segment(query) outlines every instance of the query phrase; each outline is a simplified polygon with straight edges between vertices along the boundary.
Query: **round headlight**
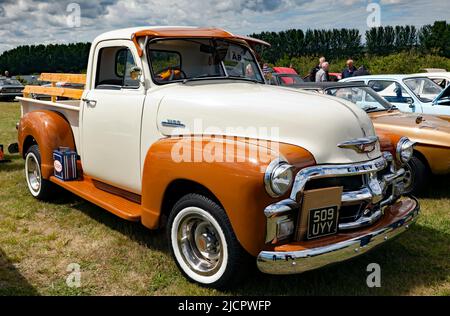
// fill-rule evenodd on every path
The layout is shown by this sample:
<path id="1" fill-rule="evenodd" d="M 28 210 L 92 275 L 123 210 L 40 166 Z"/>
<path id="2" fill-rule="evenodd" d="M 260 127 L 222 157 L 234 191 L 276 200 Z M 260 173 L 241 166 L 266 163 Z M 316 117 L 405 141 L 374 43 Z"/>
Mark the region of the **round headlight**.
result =
<path id="1" fill-rule="evenodd" d="M 270 196 L 275 197 L 279 197 L 287 193 L 291 186 L 293 182 L 293 166 L 288 164 L 285 160 L 276 159 L 270 163 L 265 173 L 264 179 L 266 190 Z"/>
<path id="2" fill-rule="evenodd" d="M 398 143 L 397 146 L 396 152 L 397 158 L 401 163 L 405 164 L 409 162 L 413 155 L 414 145 L 415 143 L 411 141 L 406 137 L 402 137 Z"/>

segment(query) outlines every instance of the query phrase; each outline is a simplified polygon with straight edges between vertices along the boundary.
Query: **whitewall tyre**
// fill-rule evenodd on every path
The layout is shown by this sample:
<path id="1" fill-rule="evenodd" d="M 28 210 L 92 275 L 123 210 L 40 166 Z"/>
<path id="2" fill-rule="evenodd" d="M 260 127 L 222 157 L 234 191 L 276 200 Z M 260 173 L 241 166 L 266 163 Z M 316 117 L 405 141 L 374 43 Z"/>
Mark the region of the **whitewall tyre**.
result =
<path id="1" fill-rule="evenodd" d="M 188 194 L 175 204 L 169 217 L 167 232 L 172 254 L 179 268 L 188 279 L 205 286 L 217 288 L 223 288 L 228 286 L 239 278 L 246 265 L 244 261 L 248 256 L 240 245 L 235 236 L 225 212 L 219 205 L 207 197 L 196 194 Z"/>
<path id="2" fill-rule="evenodd" d="M 29 192 L 37 199 L 42 200 L 48 200 L 51 196 L 52 191 L 53 187 L 51 182 L 47 180 L 42 178 L 41 167 L 41 158 L 39 149 L 38 145 L 32 145 L 28 150 L 25 156 L 25 175 L 28 188 Z"/>

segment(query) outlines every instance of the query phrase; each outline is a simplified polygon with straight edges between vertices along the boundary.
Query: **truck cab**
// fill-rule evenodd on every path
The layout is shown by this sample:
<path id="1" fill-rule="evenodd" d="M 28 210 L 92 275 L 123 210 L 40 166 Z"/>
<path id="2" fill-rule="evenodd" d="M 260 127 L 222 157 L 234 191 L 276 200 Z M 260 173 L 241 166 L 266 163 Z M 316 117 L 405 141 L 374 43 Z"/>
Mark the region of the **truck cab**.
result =
<path id="1" fill-rule="evenodd" d="M 25 160 L 26 181 L 31 194 L 39 199 L 50 199 L 56 184 L 127 220 L 140 222 L 150 230 L 166 226 L 169 246 L 180 271 L 189 279 L 203 285 L 221 288 L 241 280 L 250 257 L 264 273 L 282 274 L 300 273 L 354 257 L 405 231 L 417 218 L 420 204 L 413 198 L 402 196 L 404 165 L 412 155 L 413 143 L 404 138 L 381 143 L 367 114 L 350 102 L 323 95 L 266 85 L 254 51 L 255 45 L 270 45 L 264 42 L 213 28 L 148 27 L 118 30 L 101 35 L 93 41 L 86 75 L 60 74 L 41 74 L 43 81 L 85 83 L 84 91 L 57 87 L 46 88 L 27 86 L 21 99 L 22 117 L 18 127 L 19 148 Z M 55 177 L 55 169 L 64 169 L 56 163 L 52 154 L 64 147 L 75 153 L 77 178 L 65 181 Z M 33 100 L 31 93 L 48 93 L 52 101 Z M 72 100 L 55 100 L 58 95 Z"/>

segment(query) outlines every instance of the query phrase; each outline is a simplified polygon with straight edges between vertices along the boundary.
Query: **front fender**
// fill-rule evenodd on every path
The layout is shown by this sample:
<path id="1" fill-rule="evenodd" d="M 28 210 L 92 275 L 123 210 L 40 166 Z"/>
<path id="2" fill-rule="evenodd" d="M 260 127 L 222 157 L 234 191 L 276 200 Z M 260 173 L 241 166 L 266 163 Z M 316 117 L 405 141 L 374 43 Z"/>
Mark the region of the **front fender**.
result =
<path id="1" fill-rule="evenodd" d="M 281 154 L 292 164 L 296 167 L 296 171 L 315 164 L 314 159 L 310 153 L 304 149 L 297 146 L 282 144 L 277 144 L 279 149 L 267 151 L 265 147 L 247 139 L 225 139 L 210 137 L 185 137 L 181 138 L 165 138 L 152 145 L 145 159 L 143 174 L 142 197 L 142 223 L 149 228 L 158 228 L 164 196 L 166 190 L 172 182 L 180 179 L 193 181 L 205 187 L 214 194 L 224 208 L 236 235 L 242 246 L 251 254 L 256 256 L 264 245 L 265 239 L 266 220 L 264 210 L 266 206 L 284 198 L 274 199 L 267 194 L 264 185 L 264 172 L 270 162 Z M 179 161 L 179 157 L 174 157 L 173 153 L 178 151 L 181 142 L 190 143 L 191 161 Z M 202 158 L 206 152 L 210 152 L 212 146 L 214 154 L 222 149 L 227 152 L 226 159 L 211 161 Z M 252 153 L 261 149 L 268 154 L 263 157 L 255 157 Z M 235 148 L 231 155 L 228 150 Z"/>
<path id="2" fill-rule="evenodd" d="M 76 149 L 72 130 L 69 123 L 65 119 L 62 114 L 56 112 L 45 110 L 40 110 L 26 113 L 20 120 L 18 128 L 18 135 L 19 151 L 23 157 L 26 153 L 25 142 L 30 136 L 35 140 L 39 147 L 41 156 L 41 169 L 43 179 L 48 179 L 53 173 L 53 151 L 59 147 L 68 147 L 73 150 Z"/>

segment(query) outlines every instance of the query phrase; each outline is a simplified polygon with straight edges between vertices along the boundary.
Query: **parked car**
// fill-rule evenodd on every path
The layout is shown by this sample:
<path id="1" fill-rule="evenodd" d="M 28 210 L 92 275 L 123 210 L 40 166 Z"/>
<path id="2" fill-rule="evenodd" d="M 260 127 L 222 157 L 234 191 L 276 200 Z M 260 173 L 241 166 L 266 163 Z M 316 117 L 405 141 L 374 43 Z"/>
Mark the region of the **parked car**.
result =
<path id="1" fill-rule="evenodd" d="M 342 74 L 340 73 L 330 73 L 328 74 L 329 78 L 329 81 L 332 82 L 336 82 L 342 79 Z"/>
<path id="2" fill-rule="evenodd" d="M 430 174 L 450 174 L 450 123 L 436 116 L 413 113 L 401 113 L 396 107 L 385 100 L 371 88 L 363 83 L 353 82 L 341 83 L 306 83 L 297 86 L 302 89 L 312 90 L 351 101 L 367 112 L 375 127 L 378 136 L 382 138 L 382 142 L 389 144 L 405 136 L 415 143 L 413 157 L 405 167 L 406 171 L 405 181 L 405 193 L 419 193 L 425 186 Z"/>
<path id="3" fill-rule="evenodd" d="M 424 76 L 430 79 L 440 86 L 440 87 L 445 88 L 450 85 L 450 72 L 428 72 L 430 73 L 425 73 L 415 74 L 418 76 Z"/>
<path id="4" fill-rule="evenodd" d="M 18 80 L 10 78 L 2 77 L 4 78 L 0 78 L 0 100 L 5 100 L 9 101 L 13 100 L 18 96 L 22 96 L 22 91 L 24 87 Z"/>
<path id="5" fill-rule="evenodd" d="M 285 86 L 292 87 L 305 81 L 297 74 L 276 73 L 273 73 L 268 76 L 267 83 L 271 85 L 280 86 Z"/>
<path id="6" fill-rule="evenodd" d="M 271 274 L 290 274 L 303 272 L 358 256 L 404 232 L 419 216 L 419 202 L 411 197 L 402 197 L 404 166 L 413 155 L 413 143 L 404 138 L 396 143 L 398 155 L 382 151 L 372 123 L 366 113 L 350 102 L 320 95 L 267 85 L 252 49 L 256 45 L 269 45 L 264 42 L 213 28 L 167 27 L 147 27 L 118 30 L 101 35 L 92 42 L 86 78 L 77 77 L 78 82 L 86 82 L 85 90 L 64 89 L 65 95 L 82 100 L 46 102 L 28 98 L 31 93 L 44 91 L 42 87 L 25 87 L 26 97 L 21 98 L 22 115 L 18 128 L 18 144 L 25 161 L 26 180 L 30 194 L 39 199 L 49 199 L 54 193 L 52 185 L 58 185 L 127 220 L 140 222 L 150 230 L 166 226 L 169 246 L 179 268 L 188 279 L 212 287 L 224 287 L 245 277 L 248 256 L 255 257 L 259 270 Z M 75 159 L 78 177 L 71 181 L 64 181 L 54 176 L 74 169 Z M 70 166 L 53 159 L 53 152 L 59 148 L 56 158 L 68 151 Z M 45 90 L 57 96 L 59 89 L 50 87 Z M 64 75 L 67 83 L 76 75 Z M 51 77 L 56 82 L 61 75 L 56 74 Z"/>
<path id="7" fill-rule="evenodd" d="M 376 75 L 344 78 L 341 82 L 362 82 L 368 85 L 381 95 L 384 99 L 398 107 L 401 112 L 410 112 L 437 115 L 447 120 L 450 120 L 450 100 L 442 88 L 426 76 L 422 74 L 420 75 Z"/>

